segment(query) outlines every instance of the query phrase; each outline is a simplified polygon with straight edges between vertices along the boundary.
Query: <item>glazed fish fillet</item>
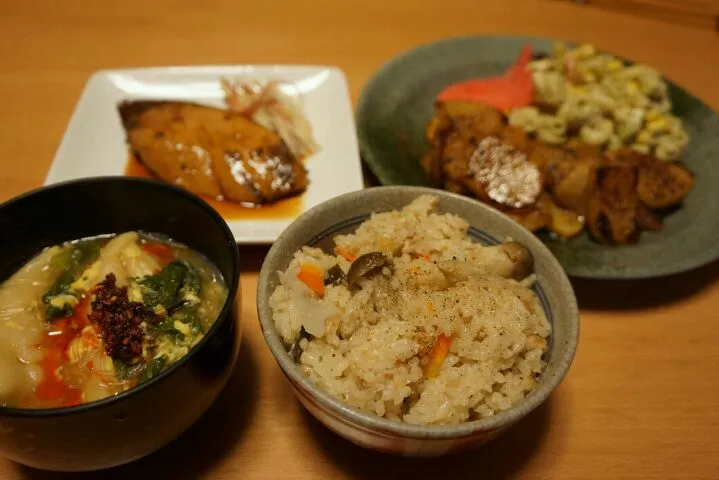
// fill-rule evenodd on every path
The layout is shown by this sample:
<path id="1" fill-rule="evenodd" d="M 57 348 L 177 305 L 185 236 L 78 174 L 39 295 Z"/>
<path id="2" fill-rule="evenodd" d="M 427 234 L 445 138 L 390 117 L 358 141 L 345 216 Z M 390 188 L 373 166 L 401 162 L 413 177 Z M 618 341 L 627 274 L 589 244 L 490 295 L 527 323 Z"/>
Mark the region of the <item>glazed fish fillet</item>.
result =
<path id="1" fill-rule="evenodd" d="M 160 179 L 185 188 L 195 193 L 246 204 L 264 204 L 303 192 L 308 185 L 307 173 L 302 163 L 291 154 L 279 136 L 245 117 L 221 109 L 183 102 L 161 101 L 134 101 L 121 103 L 118 108 L 130 147 L 140 160 Z"/>

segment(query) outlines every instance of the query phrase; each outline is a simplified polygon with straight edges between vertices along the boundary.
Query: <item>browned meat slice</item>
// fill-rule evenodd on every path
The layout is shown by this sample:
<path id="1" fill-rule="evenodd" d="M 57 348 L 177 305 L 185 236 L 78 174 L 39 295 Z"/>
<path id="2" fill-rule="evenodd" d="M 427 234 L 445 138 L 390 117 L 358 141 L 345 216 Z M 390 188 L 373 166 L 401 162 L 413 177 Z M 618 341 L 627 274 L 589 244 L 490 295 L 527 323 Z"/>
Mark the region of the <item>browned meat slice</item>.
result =
<path id="1" fill-rule="evenodd" d="M 446 179 L 444 182 L 444 189 L 450 192 L 467 195 L 469 192 L 462 183 L 456 182 L 450 179 Z"/>
<path id="2" fill-rule="evenodd" d="M 425 132 L 426 139 L 429 144 L 434 147 L 440 146 L 447 134 L 453 127 L 453 123 L 451 118 L 444 109 L 440 109 L 427 125 Z"/>
<path id="3" fill-rule="evenodd" d="M 594 239 L 604 244 L 623 244 L 636 242 L 641 230 L 658 230 L 662 228 L 662 215 L 682 202 L 694 187 L 696 179 L 690 170 L 678 163 L 665 163 L 654 157 L 628 149 L 606 152 L 602 146 L 592 145 L 573 139 L 560 146 L 546 144 L 523 130 L 508 124 L 502 112 L 477 102 L 451 101 L 437 103 L 435 115 L 427 126 L 426 137 L 429 148 L 420 162 L 432 183 L 449 191 L 471 196 L 501 211 L 533 231 L 546 229 L 567 239 L 580 234 L 586 227 Z"/>
<path id="4" fill-rule="evenodd" d="M 585 213 L 588 199 L 592 194 L 595 183 L 596 170 L 601 166 L 601 158 L 590 156 L 583 157 L 572 151 L 557 149 L 553 147 L 538 146 L 535 150 L 536 154 L 529 159 L 544 164 L 545 186 L 552 194 L 558 205 L 575 211 L 581 214 Z"/>
<path id="5" fill-rule="evenodd" d="M 476 143 L 471 143 L 466 141 L 459 132 L 454 131 L 450 133 L 446 141 L 442 155 L 441 161 L 444 174 L 454 181 L 459 182 L 465 177 L 469 176 L 469 161 L 476 147 Z"/>
<path id="6" fill-rule="evenodd" d="M 127 141 L 140 160 L 159 178 L 197 193 L 244 203 L 262 204 L 305 191 L 307 184 L 306 171 L 299 161 L 291 155 L 279 136 L 245 117 L 220 109 L 184 102 L 139 101 L 121 103 L 118 108 L 127 136 Z"/>
<path id="7" fill-rule="evenodd" d="M 442 163 L 442 154 L 447 135 L 453 126 L 452 119 L 441 109 L 432 119 L 427 126 L 425 133 L 427 141 L 430 147 L 420 160 L 420 164 L 426 173 L 430 184 L 441 187 L 443 178 Z"/>
<path id="8" fill-rule="evenodd" d="M 528 155 L 529 155 L 532 149 L 532 141 L 524 130 L 518 127 L 508 125 L 501 131 L 501 138 L 503 142 L 514 147 Z"/>
<path id="9" fill-rule="evenodd" d="M 608 244 L 625 244 L 635 241 L 639 232 L 637 218 L 636 219 L 638 201 L 636 189 L 638 176 L 637 167 L 628 165 L 601 166 L 597 171 L 596 180 L 596 189 L 588 204 L 587 223 L 591 234 L 598 242 Z"/>
<path id="10" fill-rule="evenodd" d="M 646 230 L 657 231 L 662 229 L 662 220 L 660 216 L 641 202 L 638 202 L 636 212 L 636 219 L 637 223 L 642 229 Z"/>
<path id="11" fill-rule="evenodd" d="M 529 161 L 531 162 L 544 173 L 547 186 L 552 187 L 555 183 L 559 183 L 572 169 L 572 165 L 575 160 L 575 153 L 563 149 L 537 142 L 538 143 L 529 156 Z"/>
<path id="12" fill-rule="evenodd" d="M 693 188 L 695 181 L 693 172 L 676 163 L 665 163 L 651 156 L 643 156 L 639 166 L 639 177 L 637 190 L 640 200 L 649 207 L 660 209 L 671 207 L 680 204 Z"/>
<path id="13" fill-rule="evenodd" d="M 637 188 L 638 197 L 647 206 L 654 209 L 664 209 L 678 205 L 693 189 L 695 182 L 694 173 L 678 163 L 669 163 L 660 161 L 656 157 L 639 153 L 630 149 L 621 149 L 613 153 L 611 160 L 615 163 L 623 165 L 633 165 L 638 167 L 639 173 Z"/>
<path id="14" fill-rule="evenodd" d="M 476 144 L 463 138 L 460 132 L 453 131 L 448 136 L 441 160 L 441 169 L 445 178 L 445 182 L 450 181 L 453 187 L 453 191 L 463 190 L 471 192 L 479 199 L 485 201 L 492 201 L 487 193 L 485 186 L 476 180 L 469 168 L 469 162 L 476 148 Z"/>
<path id="15" fill-rule="evenodd" d="M 428 173 L 428 178 L 433 185 L 440 186 L 449 182 L 452 191 L 459 192 L 469 190 L 480 199 L 489 200 L 483 185 L 478 182 L 469 170 L 469 160 L 480 141 L 489 135 L 498 135 L 504 127 L 503 117 L 499 111 L 476 102 L 461 102 L 451 101 L 438 104 L 436 114 L 426 128 L 426 138 L 430 148 L 420 161 L 421 166 Z"/>
<path id="16" fill-rule="evenodd" d="M 469 142 L 476 144 L 484 138 L 488 136 L 499 136 L 504 125 L 494 122 L 491 116 L 487 117 L 483 116 L 475 117 L 460 117 L 454 118 L 454 124 L 458 133 Z"/>
<path id="17" fill-rule="evenodd" d="M 589 144 L 575 139 L 573 139 L 568 141 L 565 147 L 568 150 L 575 152 L 579 157 L 584 158 L 590 157 L 596 159 L 602 158 L 602 147 L 598 145 Z"/>
<path id="18" fill-rule="evenodd" d="M 433 147 L 426 152 L 422 157 L 420 161 L 421 166 L 427 174 L 428 178 L 432 185 L 441 185 L 442 173 L 442 167 L 440 154 L 441 150 Z"/>
<path id="19" fill-rule="evenodd" d="M 489 106 L 476 102 L 452 101 L 440 103 L 439 107 L 445 114 L 455 120 L 457 128 L 464 133 L 481 138 L 487 136 L 496 136 L 500 134 L 504 126 L 504 119 L 501 112 Z"/>

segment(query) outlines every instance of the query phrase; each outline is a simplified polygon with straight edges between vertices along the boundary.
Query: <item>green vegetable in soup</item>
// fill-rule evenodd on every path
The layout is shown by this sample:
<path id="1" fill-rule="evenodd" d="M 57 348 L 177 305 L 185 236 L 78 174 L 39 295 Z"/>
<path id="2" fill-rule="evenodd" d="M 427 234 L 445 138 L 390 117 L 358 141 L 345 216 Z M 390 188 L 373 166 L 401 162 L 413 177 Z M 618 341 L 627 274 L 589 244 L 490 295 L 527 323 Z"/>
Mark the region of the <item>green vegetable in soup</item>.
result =
<path id="1" fill-rule="evenodd" d="M 141 384 L 158 375 L 169 365 L 166 356 L 161 356 L 151 360 L 146 363 L 140 363 L 133 365 L 129 365 L 119 360 L 114 361 L 115 376 L 120 380 L 130 380 L 136 377 L 137 381 L 137 384 Z"/>
<path id="2" fill-rule="evenodd" d="M 80 276 L 88 266 L 98 258 L 104 239 L 93 239 L 78 242 L 65 247 L 51 260 L 51 267 L 60 271 L 60 273 L 53 284 L 43 297 L 43 301 L 46 306 L 46 315 L 49 320 L 71 315 L 78 301 L 71 286 L 74 280 Z"/>
<path id="3" fill-rule="evenodd" d="M 176 304 L 182 287 L 190 269 L 185 263 L 178 261 L 173 261 L 157 274 L 143 277 L 137 280 L 141 288 L 143 301 L 147 306 L 154 309 L 160 305 L 166 309 Z"/>
<path id="4" fill-rule="evenodd" d="M 119 359 L 113 360 L 114 372 L 115 376 L 120 380 L 127 380 L 132 378 L 136 376 L 141 367 L 141 364 L 129 364 Z"/>
<path id="5" fill-rule="evenodd" d="M 200 302 L 200 295 L 202 280 L 198 270 L 188 265 L 188 270 L 182 286 L 180 290 L 180 296 L 186 307 L 187 306 L 197 306 Z"/>
<path id="6" fill-rule="evenodd" d="M 142 290 L 143 299 L 145 304 L 164 315 L 164 319 L 154 326 L 149 327 L 156 339 L 166 336 L 172 340 L 175 345 L 191 344 L 199 334 L 204 333 L 196 311 L 201 301 L 200 296 L 202 279 L 198 270 L 190 265 L 179 261 L 174 261 L 166 266 L 162 271 L 155 275 L 144 277 L 137 280 Z"/>
<path id="7" fill-rule="evenodd" d="M 141 289 L 143 302 L 158 313 L 171 317 L 180 310 L 198 306 L 201 301 L 200 296 L 202 279 L 197 269 L 181 261 L 173 261 L 157 274 L 140 278 L 136 280 Z"/>
<path id="8" fill-rule="evenodd" d="M 138 384 L 143 383 L 160 374 L 164 370 L 167 365 L 167 358 L 163 356 L 155 358 L 147 364 L 143 371 L 138 380 Z"/>
<path id="9" fill-rule="evenodd" d="M 169 338 L 176 344 L 181 342 L 184 340 L 184 336 L 182 332 L 175 326 L 176 317 L 174 316 L 167 317 L 155 327 L 150 330 L 155 334 L 156 338 L 161 337 L 165 337 Z"/>
<path id="10" fill-rule="evenodd" d="M 201 323 L 197 314 L 192 310 L 185 311 L 176 315 L 175 319 L 183 325 L 181 333 L 185 342 L 192 341 L 200 334 L 204 333 Z M 179 325 L 175 325 L 176 329 Z"/>

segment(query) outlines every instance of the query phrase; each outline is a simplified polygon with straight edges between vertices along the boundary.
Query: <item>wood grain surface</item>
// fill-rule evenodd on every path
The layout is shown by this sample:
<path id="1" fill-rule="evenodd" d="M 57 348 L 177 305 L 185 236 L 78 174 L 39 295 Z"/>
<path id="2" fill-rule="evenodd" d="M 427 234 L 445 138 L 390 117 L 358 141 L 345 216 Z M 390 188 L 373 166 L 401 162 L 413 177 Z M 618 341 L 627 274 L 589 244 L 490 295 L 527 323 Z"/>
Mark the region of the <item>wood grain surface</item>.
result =
<path id="1" fill-rule="evenodd" d="M 523 478 L 532 479 L 719 479 L 719 295 L 719 263 L 676 277 L 640 282 L 577 281 L 575 286 L 582 312 L 581 336 L 577 357 L 568 377 L 547 403 L 507 433 L 477 452 L 436 460 L 401 459 L 364 451 L 331 434 L 300 408 L 261 338 L 254 303 L 257 276 L 266 247 L 241 247 L 244 336 L 239 362 L 227 390 L 201 421 L 164 450 L 130 465 L 99 474 L 81 474 L 69 478 L 236 478 L 259 479 Z M 388 2 L 322 0 L 246 2 L 242 1 L 128 0 L 121 2 L 27 0 L 0 2 L 0 202 L 41 184 L 86 79 L 96 69 L 140 66 L 261 63 L 333 64 L 346 71 L 354 101 L 374 71 L 393 56 L 424 42 L 459 34 L 514 33 L 592 42 L 601 48 L 654 66 L 715 108 L 719 108 L 719 36 L 713 31 L 567 3 L 532 0 L 481 1 L 399 0 Z M 0 478 L 55 478 L 54 474 L 28 469 L 0 459 Z"/>
<path id="2" fill-rule="evenodd" d="M 565 2 L 573 2 L 589 8 L 599 8 L 612 10 L 631 15 L 660 20 L 667 22 L 704 29 L 711 29 L 719 32 L 719 0 L 557 0 Z"/>

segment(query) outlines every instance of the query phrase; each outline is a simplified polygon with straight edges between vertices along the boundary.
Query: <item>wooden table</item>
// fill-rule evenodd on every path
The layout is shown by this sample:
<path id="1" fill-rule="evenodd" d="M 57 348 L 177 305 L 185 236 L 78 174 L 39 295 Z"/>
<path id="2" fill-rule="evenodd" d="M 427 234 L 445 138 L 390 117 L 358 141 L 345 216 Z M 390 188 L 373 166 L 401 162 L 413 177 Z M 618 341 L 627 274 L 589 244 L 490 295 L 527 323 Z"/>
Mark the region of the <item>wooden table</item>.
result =
<path id="1" fill-rule="evenodd" d="M 143 477 L 153 471 L 160 478 L 318 479 L 323 478 L 558 478 L 719 479 L 719 284 L 719 263 L 682 276 L 653 281 L 616 283 L 581 281 L 575 284 L 582 312 L 581 340 L 576 360 L 566 380 L 548 402 L 510 431 L 477 452 L 436 460 L 400 459 L 364 451 L 336 437 L 306 414 L 294 399 L 260 335 L 254 302 L 257 275 L 266 248 L 242 247 L 242 317 L 246 332 L 237 368 L 224 394 L 197 425 L 165 449 L 137 463 L 102 474 L 104 478 Z M 365 81 L 387 59 L 418 44 L 448 36 L 497 32 L 549 36 L 594 43 L 600 47 L 654 66 L 719 109 L 719 37 L 715 32 L 558 2 L 456 0 L 448 6 L 438 0 L 378 2 L 329 0 L 248 2 L 233 0 L 204 2 L 128 0 L 116 2 L 4 1 L 0 7 L 0 143 L 2 147 L 1 201 L 41 184 L 81 89 L 91 72 L 100 68 L 186 64 L 288 63 L 337 65 L 346 72 L 355 101 Z M 53 478 L 0 459 L 0 478 Z"/>

